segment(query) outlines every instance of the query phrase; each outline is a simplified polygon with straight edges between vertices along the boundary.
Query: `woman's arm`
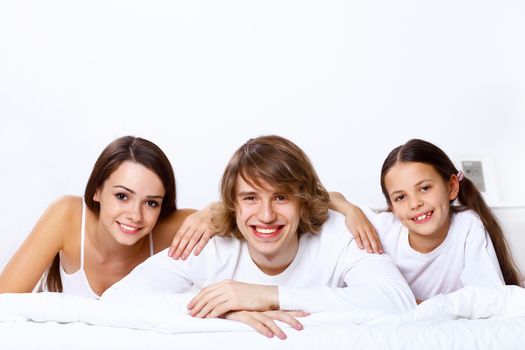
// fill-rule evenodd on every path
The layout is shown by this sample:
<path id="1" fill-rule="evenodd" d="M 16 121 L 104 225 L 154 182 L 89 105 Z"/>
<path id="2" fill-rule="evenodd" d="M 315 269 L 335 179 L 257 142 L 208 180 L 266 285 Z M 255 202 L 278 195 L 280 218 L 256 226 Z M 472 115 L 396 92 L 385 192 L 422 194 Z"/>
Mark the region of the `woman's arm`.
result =
<path id="1" fill-rule="evenodd" d="M 0 293 L 13 293 L 32 292 L 43 274 L 50 265 L 54 258 L 64 246 L 64 237 L 69 224 L 72 220 L 71 215 L 73 211 L 74 201 L 80 198 L 71 196 L 61 198 L 51 204 L 38 221 L 29 235 L 10 260 L 0 275 Z"/>
<path id="2" fill-rule="evenodd" d="M 362 249 L 366 248 L 367 253 L 384 253 L 379 238 L 375 229 L 361 209 L 348 201 L 346 199 L 340 192 L 330 192 L 330 209 L 336 211 L 345 216 L 345 224 L 353 235 L 358 247 Z"/>

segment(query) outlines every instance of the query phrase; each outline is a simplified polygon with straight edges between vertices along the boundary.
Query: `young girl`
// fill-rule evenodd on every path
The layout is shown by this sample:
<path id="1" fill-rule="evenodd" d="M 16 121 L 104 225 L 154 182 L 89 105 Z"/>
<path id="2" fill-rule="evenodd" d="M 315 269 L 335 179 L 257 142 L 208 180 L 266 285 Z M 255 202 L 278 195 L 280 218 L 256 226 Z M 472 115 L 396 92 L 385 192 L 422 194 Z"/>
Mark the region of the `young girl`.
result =
<path id="1" fill-rule="evenodd" d="M 440 293 L 449 293 L 467 285 L 491 285 L 510 284 L 519 285 L 519 275 L 513 263 L 501 229 L 495 217 L 472 182 L 456 169 L 447 155 L 436 146 L 423 140 L 413 139 L 391 151 L 384 162 L 381 171 L 381 187 L 387 202 L 389 211 L 378 214 L 369 213 L 372 222 L 380 235 L 384 251 L 391 256 L 409 284 L 417 299 L 421 301 Z M 354 206 L 346 201 L 340 194 L 332 193 L 333 208 L 342 213 Z M 368 231 L 373 242 L 373 229 Z M 452 205 L 457 198 L 459 205 Z"/>
<path id="2" fill-rule="evenodd" d="M 155 253 L 169 247 L 175 232 L 179 231 L 176 239 L 177 255 L 185 257 L 200 238 L 198 252 L 210 236 L 206 220 L 209 208 L 191 215 L 195 210 L 177 210 L 175 180 L 171 164 L 161 149 L 151 142 L 137 137 L 126 136 L 116 139 L 104 149 L 95 164 L 85 190 L 84 197 L 66 196 L 60 198 L 49 206 L 25 241 L 8 263 L 0 276 L 0 292 L 32 292 L 47 269 L 43 289 L 97 298 L 110 286 L 121 279 L 140 263 Z"/>

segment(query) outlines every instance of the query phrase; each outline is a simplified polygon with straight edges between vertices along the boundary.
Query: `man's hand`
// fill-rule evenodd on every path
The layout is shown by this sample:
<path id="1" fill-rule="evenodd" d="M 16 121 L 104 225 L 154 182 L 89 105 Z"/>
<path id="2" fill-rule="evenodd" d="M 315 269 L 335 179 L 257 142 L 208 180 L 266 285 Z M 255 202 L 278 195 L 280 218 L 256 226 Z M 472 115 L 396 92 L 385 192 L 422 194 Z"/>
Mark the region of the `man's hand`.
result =
<path id="1" fill-rule="evenodd" d="M 225 280 L 202 289 L 198 295 L 192 299 L 188 305 L 188 309 L 191 316 L 203 318 L 207 318 L 218 317 L 228 312 L 241 310 L 248 311 L 266 311 L 279 308 L 278 286 L 268 286 L 244 283 L 231 280 Z"/>

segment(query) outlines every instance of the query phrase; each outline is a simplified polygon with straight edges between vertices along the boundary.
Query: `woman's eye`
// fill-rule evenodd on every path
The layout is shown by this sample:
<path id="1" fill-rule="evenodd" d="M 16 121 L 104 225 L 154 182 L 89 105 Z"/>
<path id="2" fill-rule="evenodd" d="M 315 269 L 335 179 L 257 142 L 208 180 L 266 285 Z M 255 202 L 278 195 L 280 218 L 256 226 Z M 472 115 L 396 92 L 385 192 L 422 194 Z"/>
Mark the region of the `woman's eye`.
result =
<path id="1" fill-rule="evenodd" d="M 123 193 L 119 193 L 115 194 L 115 197 L 119 200 L 123 201 L 128 199 L 127 195 Z"/>
<path id="2" fill-rule="evenodd" d="M 274 198 L 278 201 L 285 201 L 287 198 L 287 196 L 283 195 L 278 195 Z"/>
<path id="3" fill-rule="evenodd" d="M 155 208 L 159 206 L 160 205 L 157 201 L 151 200 L 149 201 L 147 201 L 147 205 L 150 207 Z"/>
<path id="4" fill-rule="evenodd" d="M 253 201 L 255 200 L 255 196 L 246 196 L 242 198 L 244 199 L 242 200 L 247 201 Z"/>
<path id="5" fill-rule="evenodd" d="M 428 186 L 422 186 L 421 189 L 422 192 L 428 192 L 426 191 L 430 190 L 431 186 L 427 185 Z"/>

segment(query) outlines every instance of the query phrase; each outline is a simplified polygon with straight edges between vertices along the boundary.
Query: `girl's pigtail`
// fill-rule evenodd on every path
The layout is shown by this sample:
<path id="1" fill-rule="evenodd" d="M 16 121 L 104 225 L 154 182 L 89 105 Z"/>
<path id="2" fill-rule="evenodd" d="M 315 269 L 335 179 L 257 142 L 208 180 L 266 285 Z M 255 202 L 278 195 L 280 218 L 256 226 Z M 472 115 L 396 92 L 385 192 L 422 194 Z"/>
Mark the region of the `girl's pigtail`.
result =
<path id="1" fill-rule="evenodd" d="M 477 213 L 481 220 L 490 237 L 494 247 L 506 285 L 520 285 L 520 280 L 518 270 L 514 264 L 510 254 L 510 250 L 504 236 L 503 232 L 497 219 L 484 200 L 480 192 L 470 180 L 466 177 L 461 180 L 458 198 L 460 204 L 459 211 L 463 210 L 470 209 Z"/>

